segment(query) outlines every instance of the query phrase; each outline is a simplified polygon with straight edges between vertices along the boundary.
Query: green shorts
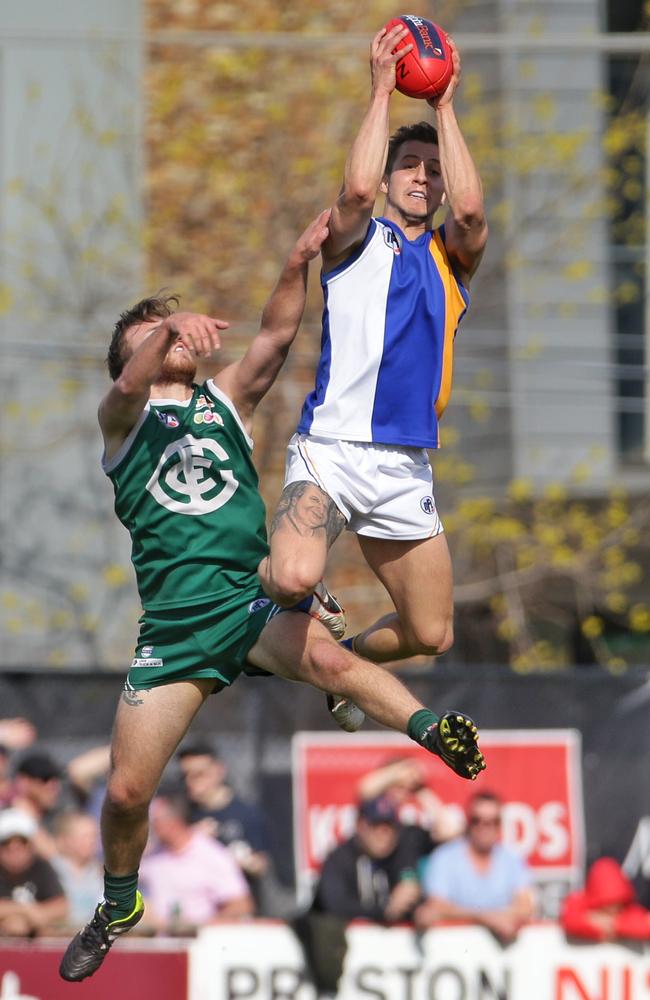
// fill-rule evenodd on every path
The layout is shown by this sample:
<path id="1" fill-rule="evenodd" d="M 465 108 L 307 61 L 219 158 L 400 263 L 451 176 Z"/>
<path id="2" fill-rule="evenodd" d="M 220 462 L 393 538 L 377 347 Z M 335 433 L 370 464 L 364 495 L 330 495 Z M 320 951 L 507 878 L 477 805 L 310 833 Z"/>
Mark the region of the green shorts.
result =
<path id="1" fill-rule="evenodd" d="M 125 682 L 125 690 L 143 690 L 181 680 L 201 678 L 214 678 L 216 691 L 230 685 L 241 673 L 264 675 L 269 673 L 246 664 L 246 658 L 268 621 L 282 610 L 260 590 L 244 599 L 239 595 L 226 604 L 222 602 L 165 610 L 145 612 L 140 620 L 140 631 L 133 661 Z"/>

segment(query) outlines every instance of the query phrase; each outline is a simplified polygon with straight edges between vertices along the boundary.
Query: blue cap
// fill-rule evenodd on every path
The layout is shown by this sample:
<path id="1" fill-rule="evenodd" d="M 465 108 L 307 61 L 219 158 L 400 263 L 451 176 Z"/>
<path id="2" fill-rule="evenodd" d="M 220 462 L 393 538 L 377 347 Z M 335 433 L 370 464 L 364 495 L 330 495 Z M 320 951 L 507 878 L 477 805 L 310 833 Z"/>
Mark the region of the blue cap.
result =
<path id="1" fill-rule="evenodd" d="M 388 823 L 397 825 L 399 820 L 395 806 L 388 796 L 383 795 L 372 799 L 364 800 L 359 804 L 358 815 L 370 824 Z"/>

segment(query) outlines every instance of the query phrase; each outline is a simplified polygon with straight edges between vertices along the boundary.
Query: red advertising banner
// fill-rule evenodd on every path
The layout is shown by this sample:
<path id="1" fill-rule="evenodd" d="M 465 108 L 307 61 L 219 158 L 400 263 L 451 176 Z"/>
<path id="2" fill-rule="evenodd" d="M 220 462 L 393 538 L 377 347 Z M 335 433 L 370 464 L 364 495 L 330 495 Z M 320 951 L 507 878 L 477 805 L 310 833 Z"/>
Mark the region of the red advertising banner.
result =
<path id="1" fill-rule="evenodd" d="M 359 780 L 369 772 L 398 758 L 413 758 L 420 763 L 426 784 L 448 809 L 455 809 L 461 817 L 467 798 L 482 789 L 493 791 L 503 800 L 503 839 L 525 858 L 539 880 L 561 878 L 572 882 L 581 876 L 584 847 L 584 826 L 579 732 L 572 730 L 483 731 L 481 742 L 488 768 L 474 783 L 460 779 L 437 758 L 424 752 L 400 734 L 361 734 L 300 733 L 294 736 L 292 747 L 294 830 L 297 884 L 303 888 L 309 885 L 328 851 L 354 832 Z M 417 807 L 407 803 L 405 809 Z"/>
<path id="2" fill-rule="evenodd" d="M 18 943 L 0 947 L 0 998 L 6 997 L 15 1000 L 70 1000 L 71 995 L 77 1000 L 135 1000 L 151 997 L 157 1000 L 188 1000 L 188 952 L 180 946 L 151 942 L 121 942 L 113 948 L 105 964 L 90 978 L 80 983 L 69 984 L 59 977 L 58 968 L 67 941 L 55 941 Z"/>

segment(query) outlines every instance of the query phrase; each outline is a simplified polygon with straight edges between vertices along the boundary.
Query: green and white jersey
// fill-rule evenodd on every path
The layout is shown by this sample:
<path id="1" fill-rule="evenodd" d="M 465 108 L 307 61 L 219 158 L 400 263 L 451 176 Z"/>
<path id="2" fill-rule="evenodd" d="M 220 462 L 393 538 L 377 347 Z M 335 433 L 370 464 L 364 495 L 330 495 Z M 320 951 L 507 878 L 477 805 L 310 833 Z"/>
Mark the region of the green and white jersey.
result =
<path id="1" fill-rule="evenodd" d="M 252 443 L 231 400 L 210 380 L 195 387 L 191 399 L 184 402 L 163 399 L 151 400 L 117 454 L 110 461 L 102 460 L 102 467 L 114 485 L 116 514 L 131 534 L 133 560 L 142 606 L 146 611 L 244 599 L 249 591 L 254 597 L 258 591 L 257 566 L 268 551 L 265 523 L 265 508 L 258 489 L 258 477 L 251 458 Z"/>

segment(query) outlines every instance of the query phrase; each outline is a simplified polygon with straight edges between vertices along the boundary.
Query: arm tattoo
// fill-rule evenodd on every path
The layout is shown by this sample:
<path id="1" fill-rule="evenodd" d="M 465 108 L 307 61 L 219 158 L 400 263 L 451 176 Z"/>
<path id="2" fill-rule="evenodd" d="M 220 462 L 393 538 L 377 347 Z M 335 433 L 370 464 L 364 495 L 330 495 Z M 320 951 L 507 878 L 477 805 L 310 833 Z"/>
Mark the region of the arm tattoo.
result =
<path id="1" fill-rule="evenodd" d="M 290 483 L 283 491 L 271 526 L 271 536 L 281 526 L 292 529 L 301 537 L 315 537 L 324 532 L 328 548 L 333 544 L 345 525 L 346 520 L 333 501 L 319 486 L 307 481 Z"/>

